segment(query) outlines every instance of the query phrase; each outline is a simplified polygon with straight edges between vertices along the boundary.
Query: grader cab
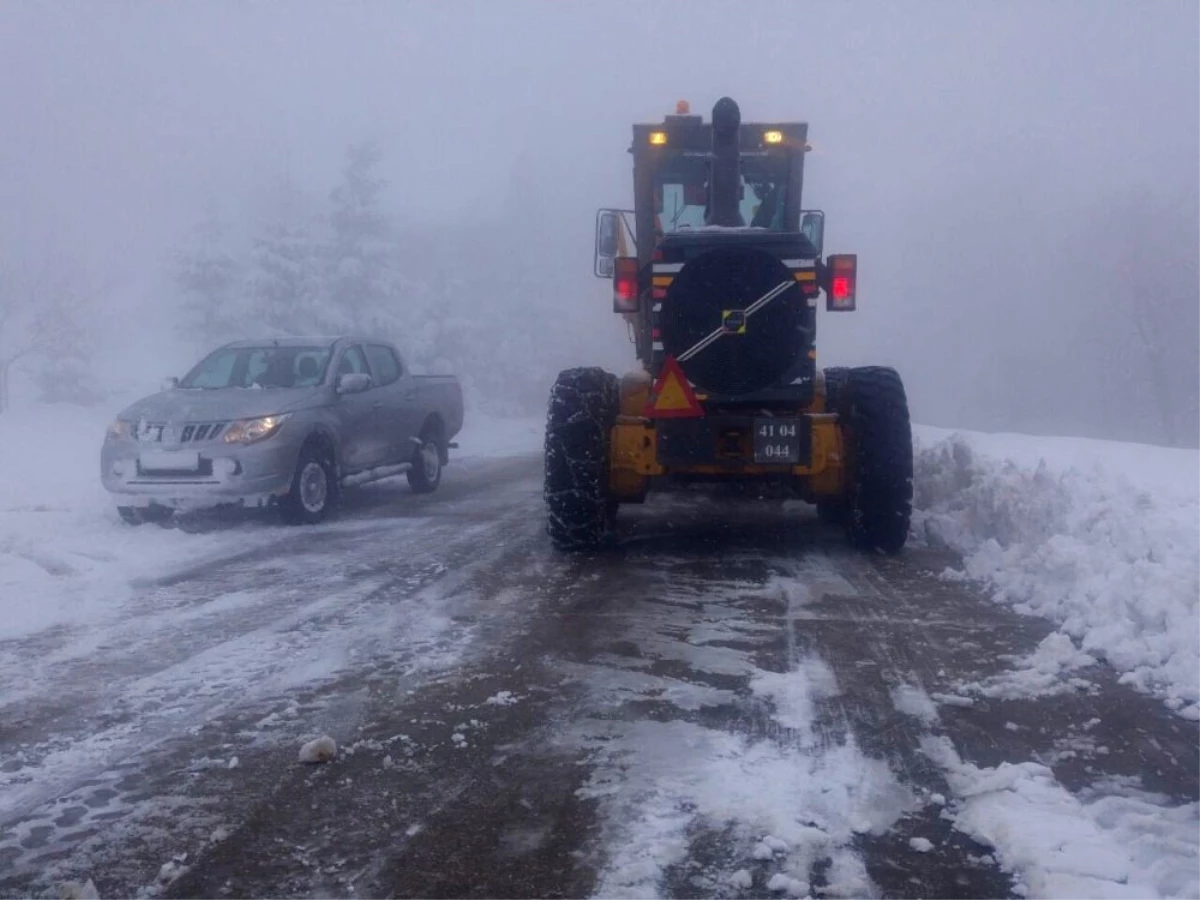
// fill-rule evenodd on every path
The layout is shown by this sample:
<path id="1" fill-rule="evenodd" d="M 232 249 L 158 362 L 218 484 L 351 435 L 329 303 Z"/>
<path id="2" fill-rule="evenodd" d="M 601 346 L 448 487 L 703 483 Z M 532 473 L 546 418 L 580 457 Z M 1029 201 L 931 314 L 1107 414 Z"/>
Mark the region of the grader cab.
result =
<path id="1" fill-rule="evenodd" d="M 912 443 L 906 395 L 899 375 L 888 367 L 816 368 L 817 306 L 823 292 L 827 312 L 853 311 L 857 303 L 857 256 L 845 254 L 823 256 L 825 213 L 801 206 L 805 155 L 809 149 L 806 123 L 743 124 L 737 103 L 726 97 L 716 103 L 709 123 L 682 104 L 661 123 L 633 127 L 634 210 L 602 209 L 597 216 L 595 274 L 613 281 L 613 309 L 628 322 L 640 367 L 620 378 L 597 368 L 569 369 L 559 374 L 550 396 L 545 446 L 547 529 L 555 545 L 566 550 L 593 547 L 606 541 L 620 504 L 642 503 L 651 491 L 694 482 L 759 481 L 781 484 L 817 506 L 823 520 L 842 524 L 853 541 L 862 547 L 897 552 L 906 542 L 911 511 Z"/>

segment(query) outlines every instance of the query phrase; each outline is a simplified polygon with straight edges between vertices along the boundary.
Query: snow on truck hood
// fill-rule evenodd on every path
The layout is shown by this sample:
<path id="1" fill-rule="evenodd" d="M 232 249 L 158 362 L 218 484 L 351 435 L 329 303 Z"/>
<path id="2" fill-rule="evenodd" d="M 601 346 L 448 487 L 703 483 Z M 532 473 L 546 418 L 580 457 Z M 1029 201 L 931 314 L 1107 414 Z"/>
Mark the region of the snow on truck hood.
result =
<path id="1" fill-rule="evenodd" d="M 307 387 L 288 389 L 223 389 L 215 390 L 179 389 L 158 393 L 139 400 L 122 411 L 117 418 L 134 421 L 210 422 L 267 416 L 315 405 L 323 392 L 322 388 Z"/>

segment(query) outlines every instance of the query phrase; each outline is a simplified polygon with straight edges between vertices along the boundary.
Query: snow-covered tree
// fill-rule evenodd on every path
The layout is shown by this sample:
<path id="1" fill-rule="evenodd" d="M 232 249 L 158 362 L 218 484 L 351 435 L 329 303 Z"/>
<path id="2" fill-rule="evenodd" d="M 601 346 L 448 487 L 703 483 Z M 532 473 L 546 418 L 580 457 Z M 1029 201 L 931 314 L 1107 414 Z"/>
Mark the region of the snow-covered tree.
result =
<path id="1" fill-rule="evenodd" d="M 27 367 L 38 385 L 42 398 L 47 401 L 85 403 L 95 402 L 100 397 L 90 380 L 91 350 L 85 317 L 86 309 L 77 287 L 60 263 L 53 270 L 48 264 L 37 271 L 13 266 L 0 266 L 0 413 L 9 407 L 12 376 L 19 364 Z"/>
<path id="2" fill-rule="evenodd" d="M 323 262 L 324 238 L 319 217 L 304 193 L 288 177 L 279 177 L 268 187 L 263 205 L 260 230 L 253 242 L 246 288 L 248 306 L 247 323 L 273 334 L 311 334 L 322 330 L 322 307 L 325 292 Z"/>
<path id="3" fill-rule="evenodd" d="M 320 246 L 304 223 L 296 223 L 279 220 L 267 225 L 254 243 L 249 288 L 253 322 L 272 334 L 294 335 L 315 333 L 321 329 L 321 306 L 323 289 Z"/>
<path id="4" fill-rule="evenodd" d="M 330 224 L 332 231 L 327 260 L 327 307 L 324 312 L 329 324 L 338 330 L 360 330 L 385 324 L 397 299 L 399 281 L 393 265 L 392 223 L 382 207 L 382 197 L 386 183 L 379 171 L 383 153 L 377 141 L 369 140 L 349 146 L 341 181 L 331 192 Z"/>
<path id="5" fill-rule="evenodd" d="M 1195 446 L 1200 435 L 1200 292 L 1197 265 L 1200 254 L 1200 224 L 1196 219 L 1197 196 L 1166 196 L 1131 184 L 1099 198 L 1076 237 L 1090 252 L 1090 266 L 1076 266 L 1080 298 L 1071 348 L 1081 371 L 1088 373 L 1087 383 L 1077 386 L 1080 403 L 1090 403 L 1103 427 L 1102 436 L 1180 446 Z M 1072 258 L 1087 256 L 1077 250 Z"/>
<path id="6" fill-rule="evenodd" d="M 242 270 L 234 254 L 227 248 L 228 236 L 225 228 L 210 208 L 205 220 L 196 229 L 196 245 L 175 255 L 175 280 L 182 293 L 184 320 L 182 327 L 186 336 L 207 346 L 236 337 L 244 315 L 244 309 L 239 308 L 243 300 L 240 296 Z"/>

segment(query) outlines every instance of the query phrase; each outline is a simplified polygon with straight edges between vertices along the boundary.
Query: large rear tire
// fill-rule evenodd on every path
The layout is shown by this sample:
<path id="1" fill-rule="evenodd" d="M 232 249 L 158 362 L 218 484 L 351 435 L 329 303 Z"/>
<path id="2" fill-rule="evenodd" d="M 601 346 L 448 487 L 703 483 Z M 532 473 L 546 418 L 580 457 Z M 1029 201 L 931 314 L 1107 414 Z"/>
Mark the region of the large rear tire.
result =
<path id="1" fill-rule="evenodd" d="M 911 517 L 913 453 L 910 419 L 905 390 L 899 374 L 889 367 L 861 367 L 850 370 L 838 401 L 851 448 L 851 475 L 847 501 L 847 527 L 850 538 L 858 547 L 896 553 L 906 544 Z"/>
<path id="2" fill-rule="evenodd" d="M 593 548 L 602 543 L 610 532 L 617 505 L 610 496 L 608 486 L 611 432 L 619 410 L 619 389 L 617 376 L 598 368 L 576 368 L 561 372 L 552 389 L 549 402 L 545 443 L 545 473 L 544 492 L 547 514 L 547 531 L 555 547 L 568 550 Z"/>
<path id="3" fill-rule="evenodd" d="M 828 367 L 823 370 L 825 389 L 825 410 L 832 412 L 838 411 L 844 389 L 849 377 L 850 369 L 845 367 Z"/>

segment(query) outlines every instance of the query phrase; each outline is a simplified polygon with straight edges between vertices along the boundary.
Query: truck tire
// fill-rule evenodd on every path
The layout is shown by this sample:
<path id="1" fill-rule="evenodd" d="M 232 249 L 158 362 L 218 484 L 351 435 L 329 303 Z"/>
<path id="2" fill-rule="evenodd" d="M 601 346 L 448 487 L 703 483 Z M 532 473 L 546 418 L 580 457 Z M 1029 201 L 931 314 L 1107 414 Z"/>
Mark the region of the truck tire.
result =
<path id="1" fill-rule="evenodd" d="M 894 369 L 886 367 L 863 367 L 850 369 L 839 400 L 843 425 L 848 430 L 851 449 L 851 476 L 847 499 L 847 527 L 850 538 L 859 547 L 893 553 L 897 552 L 906 544 L 911 516 L 913 453 L 910 419 L 905 390 L 899 375 Z"/>
<path id="2" fill-rule="evenodd" d="M 545 441 L 545 471 L 544 492 L 547 514 L 547 531 L 554 545 L 561 549 L 584 549 L 598 546 L 610 532 L 617 505 L 609 495 L 608 484 L 611 434 L 619 408 L 618 377 L 599 368 L 574 368 L 560 373 L 550 394 Z"/>
<path id="3" fill-rule="evenodd" d="M 818 517 L 821 522 L 828 525 L 844 526 L 848 518 L 848 514 L 845 499 L 840 497 L 823 498 L 816 501 Z"/>
<path id="4" fill-rule="evenodd" d="M 823 370 L 825 385 L 825 410 L 831 412 L 838 411 L 841 398 L 851 369 L 844 367 L 830 367 Z"/>
<path id="5" fill-rule="evenodd" d="M 279 512 L 284 522 L 292 525 L 315 524 L 325 519 L 334 504 L 337 494 L 337 476 L 331 449 L 325 441 L 310 439 L 302 448 L 289 491 L 280 501 Z"/>
<path id="6" fill-rule="evenodd" d="M 435 492 L 440 484 L 442 475 L 443 441 L 441 430 L 436 422 L 429 422 L 422 429 L 418 445 L 415 449 L 411 468 L 405 473 L 412 492 L 419 494 L 427 494 Z"/>

